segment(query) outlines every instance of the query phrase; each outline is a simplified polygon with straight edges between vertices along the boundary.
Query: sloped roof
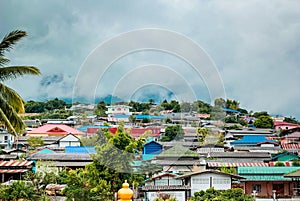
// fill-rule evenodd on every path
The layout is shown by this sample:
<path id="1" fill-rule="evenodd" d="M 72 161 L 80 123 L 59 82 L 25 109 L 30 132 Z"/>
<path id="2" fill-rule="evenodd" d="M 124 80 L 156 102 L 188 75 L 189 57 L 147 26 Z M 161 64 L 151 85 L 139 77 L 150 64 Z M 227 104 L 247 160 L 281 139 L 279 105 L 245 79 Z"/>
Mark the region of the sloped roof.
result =
<path id="1" fill-rule="evenodd" d="M 84 135 L 85 133 L 69 126 L 61 124 L 46 124 L 42 126 L 31 131 L 28 131 L 27 134 L 58 134 L 63 135 L 68 134 L 72 133 L 70 134 L 80 135 Z"/>
<path id="2" fill-rule="evenodd" d="M 66 146 L 65 149 L 65 153 L 80 154 L 86 154 L 97 153 L 94 147 L 92 146 Z"/>
<path id="3" fill-rule="evenodd" d="M 241 176 L 227 173 L 216 170 L 205 170 L 203 171 L 199 171 L 190 173 L 177 177 L 178 178 L 183 178 L 190 177 L 195 175 L 204 174 L 210 173 L 222 175 L 231 177 L 237 179 L 243 179 L 243 177 Z"/>
<path id="4" fill-rule="evenodd" d="M 300 132 L 296 132 L 298 131 L 294 132 L 286 136 L 282 137 L 283 138 L 300 138 Z"/>
<path id="5" fill-rule="evenodd" d="M 255 145 L 261 143 L 271 143 L 278 144 L 277 142 L 273 140 L 269 140 L 263 135 L 246 135 L 240 140 L 236 140 L 230 143 L 233 145 L 239 144 L 240 145 L 244 145 L 242 144 L 249 145 Z"/>
<path id="6" fill-rule="evenodd" d="M 246 178 L 247 181 L 279 181 L 292 180 L 289 178 L 284 177 L 284 175 L 294 171 L 300 169 L 300 167 L 238 167 L 238 174 Z"/>
<path id="7" fill-rule="evenodd" d="M 179 157 L 177 158 L 184 157 L 199 157 L 199 154 L 196 152 L 192 151 L 187 148 L 184 147 L 180 145 L 177 145 L 169 149 L 165 150 L 160 154 L 156 157 Z"/>
<path id="8" fill-rule="evenodd" d="M 298 169 L 296 170 L 286 174 L 284 174 L 284 177 L 289 178 L 299 178 L 300 176 L 300 169 Z"/>

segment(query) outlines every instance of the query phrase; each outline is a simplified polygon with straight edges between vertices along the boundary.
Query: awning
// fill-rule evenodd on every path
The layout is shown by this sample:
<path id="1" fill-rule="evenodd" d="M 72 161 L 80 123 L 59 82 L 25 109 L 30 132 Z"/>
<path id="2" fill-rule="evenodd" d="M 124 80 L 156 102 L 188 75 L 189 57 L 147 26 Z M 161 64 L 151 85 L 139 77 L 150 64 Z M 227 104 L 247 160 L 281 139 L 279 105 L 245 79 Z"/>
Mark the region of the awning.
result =
<path id="1" fill-rule="evenodd" d="M 26 167 L 32 164 L 34 162 L 32 161 L 15 161 L 11 160 L 13 161 L 0 161 L 0 167 Z"/>
<path id="2" fill-rule="evenodd" d="M 260 162 L 241 162 L 235 163 L 219 162 L 209 162 L 207 163 L 208 167 L 262 167 L 269 166 L 268 163 Z"/>
<path id="3" fill-rule="evenodd" d="M 282 144 L 282 149 L 287 150 L 298 150 L 296 151 L 300 150 L 300 145 L 298 144 Z"/>
<path id="4" fill-rule="evenodd" d="M 11 170 L 7 169 L 0 169 L 0 173 L 23 173 L 28 171 L 28 169 L 9 169 Z"/>

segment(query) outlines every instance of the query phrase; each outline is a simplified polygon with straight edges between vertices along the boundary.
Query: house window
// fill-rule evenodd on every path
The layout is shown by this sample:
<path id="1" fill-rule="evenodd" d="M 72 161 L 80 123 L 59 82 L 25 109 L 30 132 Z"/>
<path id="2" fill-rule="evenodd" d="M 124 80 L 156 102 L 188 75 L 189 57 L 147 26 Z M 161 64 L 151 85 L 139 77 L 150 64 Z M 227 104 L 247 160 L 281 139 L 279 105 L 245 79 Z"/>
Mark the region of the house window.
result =
<path id="1" fill-rule="evenodd" d="M 4 140 L 7 141 L 8 140 L 8 136 L 4 136 Z"/>
<path id="2" fill-rule="evenodd" d="M 252 191 L 261 192 L 261 185 L 256 184 L 252 186 Z"/>
<path id="3" fill-rule="evenodd" d="M 194 178 L 192 179 L 193 183 L 194 184 L 208 184 L 209 182 L 209 178 Z"/>

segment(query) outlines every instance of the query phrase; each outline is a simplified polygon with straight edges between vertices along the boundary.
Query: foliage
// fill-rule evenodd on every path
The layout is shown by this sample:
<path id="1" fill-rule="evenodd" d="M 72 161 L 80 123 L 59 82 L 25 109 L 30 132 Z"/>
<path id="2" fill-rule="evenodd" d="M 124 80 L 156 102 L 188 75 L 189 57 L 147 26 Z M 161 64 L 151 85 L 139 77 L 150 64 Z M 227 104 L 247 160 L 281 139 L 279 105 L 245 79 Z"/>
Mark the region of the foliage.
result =
<path id="1" fill-rule="evenodd" d="M 66 107 L 70 106 L 64 101 L 57 98 L 54 98 L 54 99 L 46 101 L 47 102 L 36 102 L 32 100 L 26 102 L 25 105 L 25 112 L 28 113 L 41 113 L 49 111 L 60 110 L 65 110 L 65 106 Z"/>
<path id="2" fill-rule="evenodd" d="M 107 131 L 103 130 L 103 134 L 97 142 L 100 142 L 96 147 L 97 153 L 93 155 L 93 163 L 86 166 L 86 171 L 78 170 L 72 171 L 67 174 L 67 178 L 65 180 L 68 186 L 65 191 L 68 200 L 113 200 L 113 193 L 120 189 L 123 182 L 126 180 L 130 183 L 141 184 L 144 180 L 143 174 L 134 173 L 131 164 L 134 160 L 135 152 L 141 150 L 142 146 L 140 146 L 144 143 L 143 139 L 134 140 L 129 134 L 129 130 L 124 130 L 124 124 L 122 121 L 118 127 L 116 134 L 113 135 Z"/>
<path id="3" fill-rule="evenodd" d="M 40 146 L 43 146 L 44 144 L 44 142 L 41 136 L 30 136 L 27 140 L 28 143 L 30 147 L 33 147 L 35 149 Z"/>
<path id="4" fill-rule="evenodd" d="M 238 110 L 239 106 L 240 103 L 238 101 L 234 100 L 227 99 L 226 102 L 226 108 L 228 108 L 234 110 Z"/>
<path id="5" fill-rule="evenodd" d="M 167 126 L 165 130 L 165 134 L 161 140 L 162 141 L 167 141 L 178 140 L 183 139 L 184 135 L 184 132 L 181 126 L 180 125 L 176 125 L 174 126 Z"/>
<path id="6" fill-rule="evenodd" d="M 218 98 L 214 100 L 214 106 L 216 107 L 225 108 L 226 106 L 226 101 L 222 98 Z"/>
<path id="7" fill-rule="evenodd" d="M 195 102 L 194 103 L 192 106 L 192 108 L 198 107 L 196 108 L 198 108 L 198 113 L 203 114 L 207 114 L 211 113 L 212 110 L 212 106 L 211 105 L 200 100 L 199 100 Z M 193 109 L 191 110 L 194 111 Z"/>
<path id="8" fill-rule="evenodd" d="M 203 144 L 209 132 L 210 131 L 206 128 L 197 128 L 197 137 L 200 144 Z"/>
<path id="9" fill-rule="evenodd" d="M 131 111 L 134 112 L 140 112 L 149 111 L 150 109 L 150 103 L 142 103 L 138 102 L 130 101 L 128 105 L 131 107 Z"/>
<path id="10" fill-rule="evenodd" d="M 258 128 L 273 128 L 274 124 L 273 120 L 270 116 L 260 115 L 259 117 L 254 120 L 254 126 Z"/>
<path id="11" fill-rule="evenodd" d="M 230 116 L 226 116 L 225 121 L 225 123 L 238 123 L 237 117 L 234 115 L 228 115 Z"/>
<path id="12" fill-rule="evenodd" d="M 103 117 L 107 117 L 106 110 L 107 112 L 107 106 L 106 108 L 107 104 L 103 101 L 100 101 L 97 105 L 95 112 L 97 115 L 98 116 Z"/>
<path id="13" fill-rule="evenodd" d="M 300 122 L 294 117 L 285 117 L 284 120 L 284 122 L 292 123 L 296 124 L 300 124 Z"/>
<path id="14" fill-rule="evenodd" d="M 4 54 L 10 51 L 15 44 L 21 39 L 27 35 L 25 31 L 16 30 L 11 32 L 3 38 L 3 39 L 0 43 L 0 90 L 1 94 L 0 99 L 0 123 L 4 126 L 11 132 L 16 135 L 16 134 L 20 133 L 25 129 L 25 125 L 22 120 L 18 115 L 18 113 L 24 113 L 25 111 L 24 106 L 24 102 L 20 95 L 16 91 L 4 84 L 5 81 L 12 80 L 16 78 L 20 77 L 24 75 L 39 75 L 40 73 L 39 69 L 33 66 L 6 66 L 10 60 L 6 58 Z"/>
<path id="15" fill-rule="evenodd" d="M 178 101 L 173 100 L 172 99 L 170 103 L 166 100 L 165 100 L 160 104 L 164 109 L 165 110 L 171 110 L 175 113 L 180 112 L 181 110 L 180 105 Z"/>
<path id="16" fill-rule="evenodd" d="M 283 162 L 277 161 L 274 166 L 279 166 L 277 167 L 285 166 Z"/>
<path id="17" fill-rule="evenodd" d="M 292 161 L 292 165 L 295 166 L 300 166 L 300 160 L 299 159 L 295 159 Z"/>
<path id="18" fill-rule="evenodd" d="M 220 191 L 214 189 L 214 188 L 210 188 L 205 191 L 202 190 L 193 194 L 195 195 L 191 197 L 190 201 L 212 201 L 210 200 L 219 201 L 229 200 L 232 201 L 255 201 L 255 200 L 252 196 L 244 194 L 242 189 L 237 188 L 225 190 L 226 191 Z"/>
<path id="19" fill-rule="evenodd" d="M 224 144 L 225 138 L 224 134 L 221 133 L 219 136 L 217 143 L 219 145 L 223 146 Z"/>
<path id="20" fill-rule="evenodd" d="M 252 115 L 253 117 L 257 118 L 261 116 L 271 116 L 265 111 L 261 111 L 263 112 L 256 112 Z"/>
<path id="21" fill-rule="evenodd" d="M 17 200 L 21 199 L 30 201 L 33 200 L 37 200 L 32 183 L 28 182 L 20 181 L 14 181 L 11 185 L 7 186 L 1 185 L 0 188 L 0 199 L 4 201 Z"/>
<path id="22" fill-rule="evenodd" d="M 220 171 L 225 173 L 232 174 L 236 174 L 236 169 L 233 167 L 221 167 Z"/>

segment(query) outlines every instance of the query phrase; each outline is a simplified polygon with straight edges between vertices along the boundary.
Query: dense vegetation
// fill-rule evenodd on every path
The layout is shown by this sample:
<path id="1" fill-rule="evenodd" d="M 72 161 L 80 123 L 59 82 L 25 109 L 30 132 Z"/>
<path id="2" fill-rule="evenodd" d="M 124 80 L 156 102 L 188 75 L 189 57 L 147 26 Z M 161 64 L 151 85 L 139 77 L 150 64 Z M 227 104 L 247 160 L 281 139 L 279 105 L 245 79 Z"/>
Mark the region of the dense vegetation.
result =
<path id="1" fill-rule="evenodd" d="M 212 201 L 210 200 L 219 201 L 223 201 L 227 200 L 234 201 L 255 201 L 255 199 L 251 196 L 243 193 L 243 190 L 238 188 L 234 189 L 229 189 L 224 191 L 220 191 L 216 190 L 213 188 L 209 188 L 208 190 L 204 191 L 202 190 L 198 192 L 194 193 L 194 197 L 193 195 L 190 200 L 193 201 Z"/>

